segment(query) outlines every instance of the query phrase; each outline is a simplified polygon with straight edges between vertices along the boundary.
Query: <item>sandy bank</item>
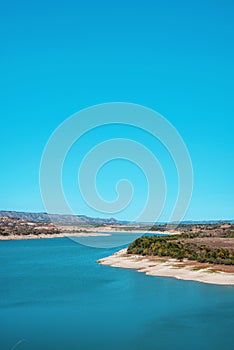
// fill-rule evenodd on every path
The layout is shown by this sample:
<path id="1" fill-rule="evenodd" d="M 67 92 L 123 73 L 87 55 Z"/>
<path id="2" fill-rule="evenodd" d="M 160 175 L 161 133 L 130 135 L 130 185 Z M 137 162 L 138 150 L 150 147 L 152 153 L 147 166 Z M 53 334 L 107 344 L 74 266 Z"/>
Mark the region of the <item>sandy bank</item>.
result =
<path id="1" fill-rule="evenodd" d="M 129 234 L 130 233 L 135 233 L 144 234 L 148 231 L 137 230 L 139 229 L 134 229 L 127 231 L 121 230 L 121 228 L 113 227 L 99 227 L 94 229 L 92 228 L 83 227 L 79 227 L 79 232 L 73 232 L 78 228 L 74 226 L 69 227 L 69 228 L 65 226 L 60 226 L 59 229 L 64 232 L 59 233 L 55 234 L 50 234 L 38 233 L 37 235 L 33 234 L 23 235 L 18 235 L 12 234 L 5 236 L 7 235 L 0 235 L 0 241 L 3 240 L 14 240 L 37 239 L 54 238 L 69 237 L 87 237 L 106 236 L 110 236 L 113 231 L 113 233 L 117 232 Z M 170 235 L 179 234 L 178 232 L 166 231 L 167 232 L 163 232 L 163 234 Z M 160 233 L 162 232 L 157 232 Z"/>
<path id="2" fill-rule="evenodd" d="M 109 236 L 111 235 L 107 233 L 103 234 L 96 232 L 84 232 L 74 233 L 70 233 L 64 232 L 66 233 L 52 234 L 40 234 L 36 235 L 32 234 L 26 235 L 10 235 L 6 236 L 0 235 L 0 241 L 7 240 L 18 240 L 37 239 L 53 238 L 72 237 L 90 237 L 101 236 L 106 235 L 104 236 Z"/>
<path id="3" fill-rule="evenodd" d="M 127 249 L 123 249 L 118 252 L 108 257 L 99 260 L 98 262 L 101 264 L 121 268 L 135 269 L 148 275 L 154 276 L 169 277 L 184 280 L 188 280 L 212 284 L 225 285 L 234 285 L 234 273 L 225 272 L 216 270 L 216 264 L 214 269 L 212 266 L 202 268 L 201 265 L 196 262 L 185 262 L 187 261 L 180 262 L 174 259 L 151 258 L 143 257 L 139 255 L 127 255 L 126 253 Z"/>
<path id="4" fill-rule="evenodd" d="M 128 233 L 132 233 L 147 234 L 145 233 L 153 234 L 172 235 L 179 235 L 182 233 L 178 231 L 155 231 L 145 230 L 137 228 L 132 227 L 131 229 L 126 230 L 125 228 L 117 227 L 110 227 L 106 226 L 108 227 L 102 227 L 95 229 L 95 232 L 115 232 Z"/>

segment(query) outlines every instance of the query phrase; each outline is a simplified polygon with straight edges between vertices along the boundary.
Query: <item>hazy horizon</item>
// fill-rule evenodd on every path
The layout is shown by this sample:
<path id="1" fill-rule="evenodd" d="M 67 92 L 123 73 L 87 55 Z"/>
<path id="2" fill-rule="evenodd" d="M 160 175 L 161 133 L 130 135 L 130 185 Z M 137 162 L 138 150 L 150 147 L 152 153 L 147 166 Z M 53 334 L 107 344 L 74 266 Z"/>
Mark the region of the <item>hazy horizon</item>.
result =
<path id="1" fill-rule="evenodd" d="M 77 213 L 72 214 L 66 213 L 68 214 L 49 213 L 41 211 L 24 211 L 12 210 L 8 210 L 0 209 L 0 213 L 3 212 L 10 212 L 14 213 L 15 212 L 17 213 L 40 214 L 68 216 L 72 215 L 73 216 L 85 216 L 92 219 L 114 219 L 114 218 L 110 216 L 111 217 L 102 216 L 100 213 L 100 216 L 96 217 L 85 215 L 87 214 Z M 195 222 L 193 223 L 200 222 L 230 222 L 234 221 L 234 217 L 232 218 L 227 218 L 223 219 L 215 218 L 206 219 L 190 220 L 191 219 L 182 220 L 181 223 L 188 222 Z M 136 224 L 155 224 L 154 222 L 141 222 L 135 221 Z M 172 224 L 177 222 L 175 222 L 157 221 L 156 224 L 162 224 L 170 223 Z M 116 220 L 120 222 L 124 222 L 135 223 L 130 220 L 120 219 Z"/>

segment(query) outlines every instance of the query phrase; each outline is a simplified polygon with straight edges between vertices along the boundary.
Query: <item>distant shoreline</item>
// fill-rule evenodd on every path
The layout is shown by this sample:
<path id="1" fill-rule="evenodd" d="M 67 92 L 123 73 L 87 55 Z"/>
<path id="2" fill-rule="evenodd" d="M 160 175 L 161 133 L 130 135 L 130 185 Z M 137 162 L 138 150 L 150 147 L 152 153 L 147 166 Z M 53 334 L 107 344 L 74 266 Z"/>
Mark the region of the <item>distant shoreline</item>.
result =
<path id="1" fill-rule="evenodd" d="M 219 285 L 234 286 L 234 267 L 232 272 L 226 272 L 220 271 L 222 267 L 215 265 L 202 264 L 195 261 L 193 262 L 189 262 L 185 261 L 181 262 L 175 259 L 165 258 L 165 259 L 153 257 L 145 257 L 138 255 L 127 255 L 127 249 L 123 249 L 110 256 L 96 261 L 102 265 L 106 265 L 118 268 L 134 269 L 147 275 L 161 277 L 169 277 L 178 279 Z"/>
<path id="2" fill-rule="evenodd" d="M 94 229 L 87 229 L 87 227 L 84 228 L 81 227 L 79 231 L 80 232 L 63 232 L 50 234 L 40 233 L 36 234 L 20 235 L 13 234 L 7 235 L 0 235 L 0 241 L 12 240 L 16 240 L 39 239 L 48 239 L 52 238 L 73 237 L 87 237 L 110 236 L 112 232 L 113 233 L 119 232 L 128 234 L 132 233 L 136 233 L 143 234 L 148 233 L 168 235 L 180 234 L 177 232 L 166 231 L 164 232 L 150 232 L 146 230 L 142 230 L 134 229 L 126 231 L 121 229 L 120 227 L 116 228 L 110 227 L 106 227 L 104 228 L 102 227 Z"/>
<path id="3" fill-rule="evenodd" d="M 106 233 L 102 234 L 97 232 L 93 232 L 85 233 L 80 232 L 78 233 L 69 233 L 49 234 L 41 234 L 35 235 L 31 234 L 27 235 L 10 235 L 6 236 L 0 235 L 0 241 L 20 240 L 40 239 L 49 239 L 56 238 L 75 237 L 93 237 L 106 235 L 104 236 L 110 236 L 110 234 Z"/>

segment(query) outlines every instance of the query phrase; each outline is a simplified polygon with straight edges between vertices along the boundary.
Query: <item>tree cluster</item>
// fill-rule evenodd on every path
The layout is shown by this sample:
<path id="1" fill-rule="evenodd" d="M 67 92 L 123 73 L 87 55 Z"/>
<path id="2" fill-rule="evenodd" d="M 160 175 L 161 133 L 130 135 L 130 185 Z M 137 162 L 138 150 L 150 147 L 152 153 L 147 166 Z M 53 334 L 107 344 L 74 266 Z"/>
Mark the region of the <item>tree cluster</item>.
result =
<path id="1" fill-rule="evenodd" d="M 216 264 L 234 265 L 234 251 L 229 250 L 224 248 L 212 248 L 207 245 L 200 245 L 193 243 L 189 243 L 181 242 L 177 237 L 177 239 L 170 237 L 145 236 L 135 240 L 134 242 L 129 245 L 127 253 L 132 254 L 149 255 L 153 256 L 166 257 L 174 258 L 180 260 L 186 259 L 193 260 L 204 263 L 206 262 Z"/>

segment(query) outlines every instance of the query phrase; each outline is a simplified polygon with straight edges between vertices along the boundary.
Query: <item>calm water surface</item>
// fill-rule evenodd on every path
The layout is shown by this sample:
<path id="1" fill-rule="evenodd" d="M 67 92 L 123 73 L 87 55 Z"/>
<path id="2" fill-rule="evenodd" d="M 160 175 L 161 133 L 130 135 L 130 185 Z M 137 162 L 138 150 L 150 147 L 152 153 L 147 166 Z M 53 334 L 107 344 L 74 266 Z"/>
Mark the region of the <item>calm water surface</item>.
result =
<path id="1" fill-rule="evenodd" d="M 97 264 L 96 260 L 112 253 L 119 249 L 99 249 L 80 245 L 67 238 L 55 239 L 16 241 L 0 241 L 0 350 L 41 350 L 54 349 L 58 350 L 109 349 L 180 350 L 211 349 L 234 350 L 234 287 L 225 287 L 158 277 L 150 277 L 132 270 L 114 268 Z"/>

